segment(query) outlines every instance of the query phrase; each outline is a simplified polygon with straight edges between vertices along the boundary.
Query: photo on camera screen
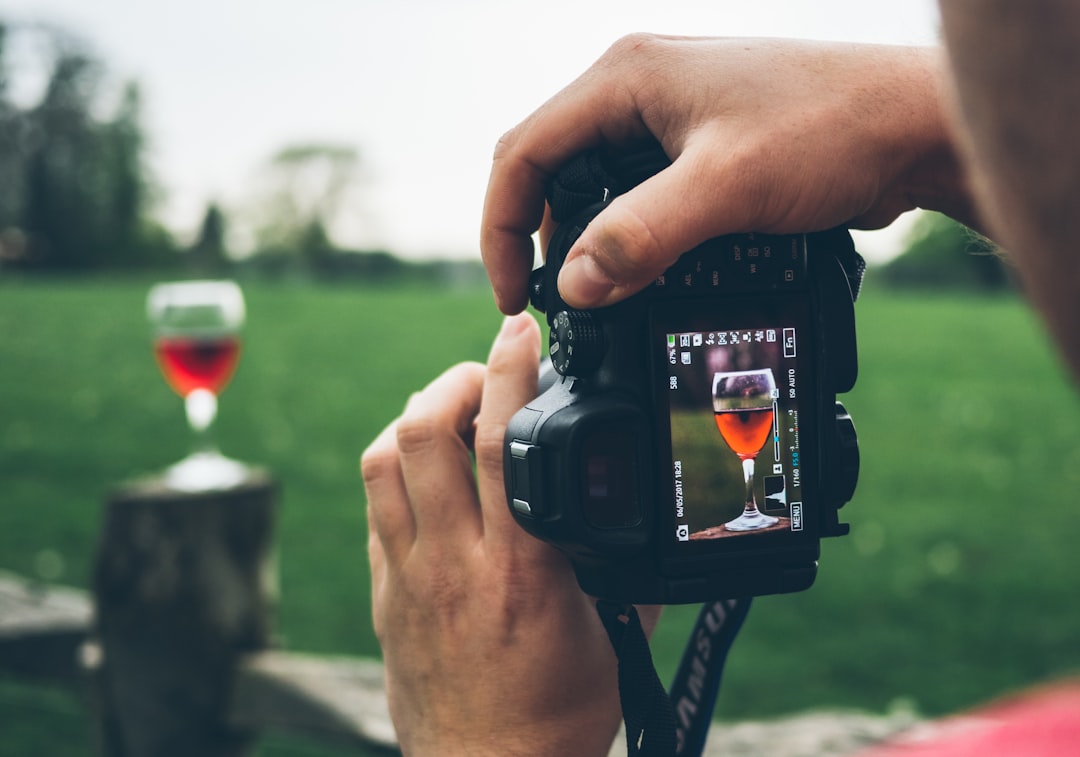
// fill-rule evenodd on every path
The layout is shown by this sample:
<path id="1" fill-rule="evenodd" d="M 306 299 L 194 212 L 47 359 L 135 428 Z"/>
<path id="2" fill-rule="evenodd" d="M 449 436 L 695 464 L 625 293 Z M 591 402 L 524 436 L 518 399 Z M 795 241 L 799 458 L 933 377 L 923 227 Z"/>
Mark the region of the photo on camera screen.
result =
<path id="1" fill-rule="evenodd" d="M 667 334 L 668 404 L 670 422 L 675 542 L 686 542 L 797 531 L 803 528 L 799 459 L 798 348 L 795 328 L 779 325 L 775 327 Z"/>

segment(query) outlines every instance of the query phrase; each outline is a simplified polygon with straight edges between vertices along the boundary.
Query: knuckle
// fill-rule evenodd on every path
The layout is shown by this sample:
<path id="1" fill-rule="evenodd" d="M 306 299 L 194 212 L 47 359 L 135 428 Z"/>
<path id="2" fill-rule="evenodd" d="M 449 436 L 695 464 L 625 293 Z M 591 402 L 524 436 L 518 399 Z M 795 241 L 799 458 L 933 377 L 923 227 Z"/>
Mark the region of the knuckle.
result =
<path id="1" fill-rule="evenodd" d="M 629 57 L 636 58 L 643 55 L 650 55 L 663 44 L 663 39 L 655 34 L 644 32 L 635 32 L 624 36 L 615 41 L 605 54 L 605 58 L 610 61 L 621 61 Z"/>
<path id="2" fill-rule="evenodd" d="M 670 41 L 654 34 L 640 32 L 627 35 L 617 40 L 598 61 L 597 66 L 603 76 L 607 77 L 613 85 L 636 103 L 648 102 L 661 96 L 665 88 L 667 69 L 665 62 L 670 53 Z"/>
<path id="3" fill-rule="evenodd" d="M 493 162 L 498 163 L 514 152 L 519 141 L 520 127 L 514 127 L 501 135 L 495 145 L 492 158 Z"/>
<path id="4" fill-rule="evenodd" d="M 537 161 L 537 152 L 540 146 L 536 143 L 535 132 L 530 137 L 530 127 L 540 118 L 538 112 L 502 135 L 496 142 L 492 157 L 492 177 L 499 176 L 505 178 L 514 177 L 515 183 L 532 182 L 542 187 L 548 178 L 548 172 Z M 530 224 L 533 231 L 541 221 L 538 215 Z M 500 229 L 506 231 L 520 231 L 515 224 Z"/>
<path id="5" fill-rule="evenodd" d="M 503 457 L 504 440 L 506 428 L 506 424 L 482 424 L 477 429 L 474 444 L 474 451 L 478 468 L 482 470 L 495 471 L 501 476 Z"/>
<path id="6" fill-rule="evenodd" d="M 422 454 L 429 452 L 436 446 L 440 437 L 439 426 L 433 418 L 425 415 L 411 415 L 405 414 L 398 423 L 396 436 L 398 449 L 403 456 Z"/>
<path id="7" fill-rule="evenodd" d="M 394 474 L 398 466 L 398 458 L 396 450 L 373 446 L 363 452 L 360 460 L 361 476 L 365 483 L 369 484 L 389 478 Z"/>

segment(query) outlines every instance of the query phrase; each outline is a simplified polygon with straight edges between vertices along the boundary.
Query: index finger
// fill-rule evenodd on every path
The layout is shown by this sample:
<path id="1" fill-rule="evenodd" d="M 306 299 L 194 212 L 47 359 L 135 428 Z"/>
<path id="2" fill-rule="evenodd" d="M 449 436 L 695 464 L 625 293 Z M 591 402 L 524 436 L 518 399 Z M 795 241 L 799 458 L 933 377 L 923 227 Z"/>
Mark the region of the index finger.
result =
<path id="1" fill-rule="evenodd" d="M 625 87 L 614 87 L 596 72 L 594 67 L 548 101 L 523 122 L 502 137 L 496 146 L 484 204 L 480 239 L 481 253 L 491 281 L 498 307 L 506 314 L 520 313 L 527 303 L 527 280 L 535 256 L 531 235 L 540 227 L 544 213 L 546 184 L 562 165 L 578 153 L 603 143 L 618 144 L 649 135 L 631 95 Z"/>
<path id="2" fill-rule="evenodd" d="M 544 213 L 546 184 L 549 175 L 515 150 L 508 140 L 513 138 L 508 134 L 500 140 L 495 153 L 484 203 L 480 241 L 481 255 L 491 281 L 497 305 L 502 312 L 511 315 L 522 311 L 527 303 L 527 281 L 535 255 L 531 234 L 539 228 Z"/>
<path id="3" fill-rule="evenodd" d="M 519 537 L 528 544 L 532 540 L 513 520 L 508 509 L 503 477 L 503 460 L 506 428 L 511 416 L 537 396 L 538 361 L 540 352 L 540 332 L 535 320 L 530 315 L 519 315 L 505 320 L 490 353 L 477 426 L 475 446 L 478 485 L 483 513 L 485 541 L 494 544 Z"/>

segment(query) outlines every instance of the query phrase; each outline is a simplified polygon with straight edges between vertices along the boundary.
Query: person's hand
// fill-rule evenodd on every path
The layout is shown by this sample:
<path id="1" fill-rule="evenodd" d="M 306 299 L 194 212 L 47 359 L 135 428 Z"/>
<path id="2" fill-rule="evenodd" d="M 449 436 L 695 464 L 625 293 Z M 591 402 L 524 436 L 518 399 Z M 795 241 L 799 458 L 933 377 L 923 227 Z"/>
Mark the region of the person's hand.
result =
<path id="1" fill-rule="evenodd" d="M 815 231 L 846 223 L 857 228 L 882 227 L 915 205 L 943 210 L 963 219 L 972 215 L 943 103 L 943 62 L 937 49 L 772 40 L 669 38 L 637 34 L 620 40 L 584 74 L 502 138 L 496 148 L 484 210 L 480 245 L 500 309 L 511 314 L 526 306 L 526 280 L 534 257 L 531 237 L 543 219 L 545 182 L 574 154 L 601 144 L 624 145 L 651 135 L 658 139 L 674 164 L 614 201 L 592 222 L 572 248 L 558 281 L 566 302 L 579 308 L 608 305 L 643 288 L 684 252 L 709 238 L 734 232 L 794 233 Z"/>
<path id="2" fill-rule="evenodd" d="M 410 399 L 402 416 L 382 433 L 363 455 L 362 468 L 367 496 L 374 627 L 384 653 L 389 709 L 405 755 L 607 754 L 620 721 L 615 657 L 592 600 L 580 590 L 568 560 L 552 547 L 531 537 L 513 521 L 507 507 L 502 475 L 503 433 L 511 415 L 536 395 L 540 333 L 531 316 L 508 317 L 494 343 L 488 366 L 460 363 Z M 643 623 L 652 628 L 657 612 L 642 612 Z"/>

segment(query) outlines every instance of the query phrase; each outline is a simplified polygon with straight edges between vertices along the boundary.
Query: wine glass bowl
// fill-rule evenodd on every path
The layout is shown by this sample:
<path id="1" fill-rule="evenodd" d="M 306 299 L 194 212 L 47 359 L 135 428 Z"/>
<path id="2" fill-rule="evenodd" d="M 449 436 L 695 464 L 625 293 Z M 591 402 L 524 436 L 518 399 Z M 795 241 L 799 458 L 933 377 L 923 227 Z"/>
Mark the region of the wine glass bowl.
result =
<path id="1" fill-rule="evenodd" d="M 713 407 L 716 426 L 727 445 L 742 461 L 745 487 L 745 501 L 743 513 L 724 525 L 728 531 L 752 531 L 775 525 L 779 519 L 762 513 L 757 507 L 754 489 L 754 459 L 768 440 L 774 425 L 776 386 L 771 369 L 715 373 L 713 380 Z"/>
<path id="2" fill-rule="evenodd" d="M 150 290 L 147 300 L 147 313 L 153 329 L 155 356 L 166 382 L 184 401 L 188 423 L 195 435 L 194 449 L 190 455 L 166 470 L 165 481 L 168 486 L 185 491 L 226 488 L 241 482 L 247 473 L 247 466 L 222 456 L 213 441 L 211 428 L 217 413 L 217 397 L 229 383 L 237 365 L 240 349 L 240 333 L 245 317 L 244 299 L 239 286 L 233 281 L 183 281 L 158 284 Z"/>
<path id="3" fill-rule="evenodd" d="M 185 397 L 193 391 L 201 389 L 218 396 L 231 379 L 239 356 L 239 338 L 228 334 L 208 335 L 200 337 L 159 335 L 154 346 L 156 357 L 167 382 L 180 397 Z"/>

